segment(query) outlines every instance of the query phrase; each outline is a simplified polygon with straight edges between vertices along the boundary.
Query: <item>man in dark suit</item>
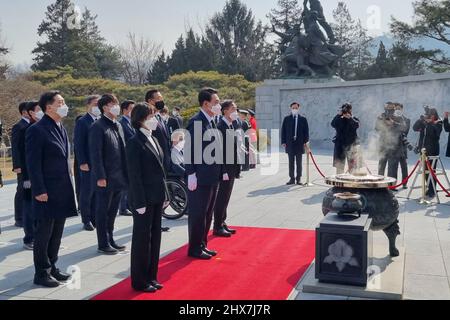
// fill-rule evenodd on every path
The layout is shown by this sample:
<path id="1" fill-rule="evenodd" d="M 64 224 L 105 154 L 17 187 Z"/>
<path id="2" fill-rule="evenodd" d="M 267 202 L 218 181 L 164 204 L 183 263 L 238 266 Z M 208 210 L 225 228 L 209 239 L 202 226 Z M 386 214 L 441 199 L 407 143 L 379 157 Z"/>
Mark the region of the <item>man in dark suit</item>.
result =
<path id="1" fill-rule="evenodd" d="M 281 138 L 283 147 L 284 147 L 289 158 L 289 173 L 290 179 L 287 185 L 293 185 L 296 183 L 301 186 L 302 168 L 302 156 L 305 152 L 305 144 L 309 142 L 309 128 L 307 119 L 299 114 L 300 110 L 300 103 L 295 102 L 290 105 L 291 110 L 291 114 L 284 119 L 282 126 Z M 296 168 L 296 175 L 295 172 L 295 166 Z"/>
<path id="2" fill-rule="evenodd" d="M 17 187 L 14 201 L 15 217 L 15 226 L 21 228 L 23 227 L 23 183 L 22 166 L 21 159 L 23 159 L 23 155 L 21 155 L 20 140 L 25 141 L 23 136 L 25 133 L 24 129 L 28 128 L 30 121 L 29 116 L 26 111 L 26 107 L 28 102 L 23 102 L 19 104 L 19 112 L 21 116 L 20 121 L 15 124 L 12 129 L 11 141 L 12 153 L 13 171 L 17 176 Z"/>
<path id="3" fill-rule="evenodd" d="M 20 149 L 19 153 L 21 158 L 20 161 L 22 165 L 23 195 L 23 227 L 25 235 L 23 239 L 23 249 L 32 251 L 34 247 L 35 219 L 32 211 L 32 202 L 31 183 L 26 158 L 26 132 L 29 127 L 40 120 L 44 115 L 40 107 L 38 101 L 31 101 L 27 103 L 26 110 L 30 119 L 30 124 L 22 129 L 20 135 L 19 147 Z"/>
<path id="4" fill-rule="evenodd" d="M 228 180 L 227 176 L 223 175 L 222 170 L 222 144 L 218 130 L 210 131 L 218 128 L 213 118 L 221 112 L 220 100 L 215 89 L 203 89 L 199 94 L 199 101 L 201 108 L 200 112 L 190 119 L 187 129 L 190 135 L 185 147 L 185 165 L 189 192 L 188 195 L 188 203 L 189 217 L 188 221 L 189 239 L 189 248 L 188 255 L 194 258 L 207 260 L 218 254 L 214 251 L 207 248 L 208 236 L 212 221 L 213 212 L 215 205 L 219 183 L 222 179 Z M 204 134 L 208 131 L 214 135 L 210 141 L 204 141 Z M 205 154 L 205 149 L 211 149 L 211 144 L 215 144 L 210 154 Z"/>
<path id="5" fill-rule="evenodd" d="M 120 120 L 121 125 L 123 130 L 126 144 L 133 136 L 136 132 L 131 123 L 131 113 L 136 103 L 131 100 L 127 100 L 121 103 L 121 108 L 122 116 Z M 132 212 L 129 210 L 128 201 L 128 190 L 125 190 L 122 195 L 120 203 L 119 214 L 123 216 L 132 216 Z"/>
<path id="6" fill-rule="evenodd" d="M 69 160 L 70 154 L 67 132 L 61 122 L 67 115 L 69 109 L 65 104 L 64 98 L 56 90 L 42 94 L 39 104 L 45 115 L 40 121 L 30 127 L 26 133 L 26 160 L 31 184 L 33 199 L 33 210 L 36 220 L 36 228 L 34 246 L 35 284 L 47 287 L 56 287 L 60 285 L 59 281 L 67 281 L 71 276 L 60 271 L 56 266 L 62 236 L 66 219 L 77 215 L 74 190 L 70 174 Z"/>
<path id="7" fill-rule="evenodd" d="M 119 245 L 114 241 L 113 235 L 115 219 L 118 212 L 121 196 L 123 192 L 128 186 L 128 182 L 125 149 L 125 140 L 123 130 L 117 119 L 120 114 L 120 108 L 119 103 L 116 97 L 109 94 L 102 96 L 98 102 L 98 106 L 103 116 L 93 124 L 89 132 L 89 151 L 92 168 L 92 175 L 93 187 L 95 191 L 96 213 L 95 217 L 96 223 L 98 243 L 98 252 L 103 254 L 114 255 L 127 248 Z"/>
<path id="8" fill-rule="evenodd" d="M 87 113 L 79 119 L 76 123 L 74 131 L 74 149 L 78 164 L 80 183 L 79 208 L 81 212 L 82 221 L 84 230 L 93 232 L 95 223 L 95 201 L 93 194 L 91 176 L 91 161 L 89 151 L 89 131 L 92 125 L 99 117 L 101 113 L 97 105 L 100 95 L 93 95 L 88 97 L 86 101 L 87 105 Z"/>
<path id="9" fill-rule="evenodd" d="M 177 120 L 179 129 L 184 127 L 184 120 L 182 116 L 181 115 L 181 108 L 176 106 L 173 111 L 172 114 L 174 119 L 175 118 Z"/>
<path id="10" fill-rule="evenodd" d="M 166 114 L 162 114 L 163 118 L 166 123 L 167 127 L 169 131 L 170 137 L 176 131 L 182 128 L 180 125 L 179 121 L 177 118 L 169 116 L 169 110 L 166 108 L 162 110 L 166 112 Z"/>
<path id="11" fill-rule="evenodd" d="M 231 237 L 231 235 L 236 233 L 236 230 L 230 229 L 226 223 L 227 215 L 227 210 L 235 182 L 235 180 L 239 177 L 241 169 L 240 165 L 237 160 L 238 158 L 238 144 L 236 132 L 237 129 L 233 123 L 239 118 L 236 105 L 233 101 L 228 100 L 222 103 L 222 108 L 223 116 L 218 124 L 218 128 L 223 138 L 223 162 L 224 160 L 223 172 L 228 178 L 220 182 L 217 199 L 214 210 L 214 235 L 220 237 Z"/>

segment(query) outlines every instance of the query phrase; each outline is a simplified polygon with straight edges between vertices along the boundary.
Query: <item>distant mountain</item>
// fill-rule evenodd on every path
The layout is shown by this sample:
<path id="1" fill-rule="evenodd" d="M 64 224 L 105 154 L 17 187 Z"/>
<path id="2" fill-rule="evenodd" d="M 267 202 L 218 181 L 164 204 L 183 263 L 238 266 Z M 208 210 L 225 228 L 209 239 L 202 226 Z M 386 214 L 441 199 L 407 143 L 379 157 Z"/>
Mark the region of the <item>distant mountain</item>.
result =
<path id="1" fill-rule="evenodd" d="M 442 42 L 432 39 L 427 39 L 425 38 L 418 41 L 413 42 L 413 47 L 416 48 L 421 46 L 426 49 L 430 50 L 435 49 L 441 49 L 445 53 L 450 56 L 450 46 Z M 395 40 L 389 35 L 384 35 L 374 38 L 373 42 L 374 46 L 370 51 L 376 57 L 379 47 L 380 40 L 383 42 L 387 49 L 390 49 L 395 42 Z"/>

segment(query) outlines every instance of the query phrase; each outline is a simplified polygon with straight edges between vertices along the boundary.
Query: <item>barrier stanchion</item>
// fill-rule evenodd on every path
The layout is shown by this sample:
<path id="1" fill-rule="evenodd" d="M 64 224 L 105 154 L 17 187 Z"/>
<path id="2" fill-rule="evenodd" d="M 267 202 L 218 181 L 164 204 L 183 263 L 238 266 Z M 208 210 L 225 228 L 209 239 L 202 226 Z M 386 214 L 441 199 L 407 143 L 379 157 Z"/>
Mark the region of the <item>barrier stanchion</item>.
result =
<path id="1" fill-rule="evenodd" d="M 427 157 L 426 150 L 425 148 L 421 150 L 421 164 L 423 168 L 422 169 L 422 182 L 421 184 L 422 196 L 419 202 L 419 204 L 424 204 L 428 205 L 429 203 L 426 199 L 426 183 L 427 163 Z"/>
<path id="2" fill-rule="evenodd" d="M 305 144 L 305 150 L 307 154 L 307 166 L 306 164 L 307 170 L 307 177 L 305 185 L 307 187 L 313 186 L 313 185 L 310 181 L 310 163 L 311 151 L 310 144 L 309 142 Z"/>

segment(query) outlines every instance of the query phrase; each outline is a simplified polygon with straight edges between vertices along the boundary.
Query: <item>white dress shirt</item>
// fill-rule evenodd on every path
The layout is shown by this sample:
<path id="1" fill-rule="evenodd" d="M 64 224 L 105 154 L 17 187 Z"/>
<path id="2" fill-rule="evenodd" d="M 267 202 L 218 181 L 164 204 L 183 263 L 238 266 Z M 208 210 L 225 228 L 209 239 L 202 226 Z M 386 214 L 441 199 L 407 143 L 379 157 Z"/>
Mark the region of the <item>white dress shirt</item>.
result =
<path id="1" fill-rule="evenodd" d="M 152 145 L 156 151 L 158 155 L 160 155 L 159 150 L 156 144 L 152 135 L 152 132 L 146 129 L 141 127 L 140 130 L 147 138 L 148 140 Z"/>

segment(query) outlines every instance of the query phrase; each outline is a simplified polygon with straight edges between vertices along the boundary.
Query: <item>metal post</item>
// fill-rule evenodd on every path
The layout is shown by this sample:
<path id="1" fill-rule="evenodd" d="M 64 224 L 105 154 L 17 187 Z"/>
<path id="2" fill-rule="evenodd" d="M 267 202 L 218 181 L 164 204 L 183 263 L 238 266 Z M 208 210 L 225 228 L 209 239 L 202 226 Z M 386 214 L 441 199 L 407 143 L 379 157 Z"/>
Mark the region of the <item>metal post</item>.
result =
<path id="1" fill-rule="evenodd" d="M 423 165 L 422 179 L 422 183 L 421 187 L 422 191 L 422 196 L 419 202 L 421 204 L 429 204 L 429 202 L 425 199 L 426 197 L 426 174 L 428 170 L 427 163 L 427 158 L 426 149 L 424 148 L 420 151 L 422 151 L 421 157 L 422 167 Z"/>
<path id="2" fill-rule="evenodd" d="M 305 148 L 307 153 L 307 178 L 305 186 L 308 187 L 313 185 L 310 181 L 310 161 L 311 153 L 310 155 L 311 150 L 310 148 L 310 144 L 309 142 L 305 144 Z"/>

